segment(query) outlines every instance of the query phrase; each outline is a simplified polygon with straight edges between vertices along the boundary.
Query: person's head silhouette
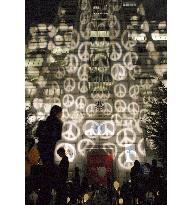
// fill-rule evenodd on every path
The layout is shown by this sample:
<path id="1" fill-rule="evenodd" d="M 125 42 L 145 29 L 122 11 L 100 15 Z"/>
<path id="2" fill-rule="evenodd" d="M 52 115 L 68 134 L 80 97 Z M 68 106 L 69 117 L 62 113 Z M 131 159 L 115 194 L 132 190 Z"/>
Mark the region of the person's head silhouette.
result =
<path id="1" fill-rule="evenodd" d="M 62 147 L 57 150 L 57 153 L 62 159 L 65 155 L 65 149 Z"/>
<path id="2" fill-rule="evenodd" d="M 134 167 L 139 168 L 140 168 L 140 162 L 137 160 L 135 160 L 134 163 Z"/>
<path id="3" fill-rule="evenodd" d="M 56 117 L 60 119 L 61 119 L 62 115 L 62 108 L 60 106 L 56 105 L 55 105 L 51 108 L 50 112 L 50 116 L 52 117 Z"/>

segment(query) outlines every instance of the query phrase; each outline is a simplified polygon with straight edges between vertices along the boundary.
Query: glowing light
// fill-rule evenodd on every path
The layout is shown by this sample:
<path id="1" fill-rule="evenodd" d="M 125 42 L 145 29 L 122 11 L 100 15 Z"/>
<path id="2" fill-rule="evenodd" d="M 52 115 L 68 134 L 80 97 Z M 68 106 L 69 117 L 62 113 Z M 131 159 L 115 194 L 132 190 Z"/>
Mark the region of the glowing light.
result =
<path id="1" fill-rule="evenodd" d="M 59 82 L 53 81 L 48 83 L 47 88 L 44 89 L 45 96 L 49 97 L 60 96 L 60 91 L 61 93 L 60 88 L 58 83 Z"/>
<path id="2" fill-rule="evenodd" d="M 75 82 L 73 78 L 66 78 L 64 81 L 64 90 L 67 92 L 72 92 L 75 88 Z"/>
<path id="3" fill-rule="evenodd" d="M 105 115 L 111 115 L 113 111 L 113 110 L 112 106 L 108 103 L 104 103 L 104 107 L 103 112 Z"/>
<path id="4" fill-rule="evenodd" d="M 138 56 L 136 52 L 128 52 L 124 55 L 123 60 L 123 61 L 125 68 L 127 68 L 129 70 L 133 70 L 135 67 L 138 60 Z"/>
<path id="5" fill-rule="evenodd" d="M 33 106 L 36 110 L 40 110 L 43 106 L 43 99 L 39 98 L 34 98 L 33 102 Z"/>
<path id="6" fill-rule="evenodd" d="M 149 25 L 148 21 L 145 20 L 141 26 L 141 29 L 146 33 L 150 32 L 149 31 Z"/>
<path id="7" fill-rule="evenodd" d="M 146 45 L 146 49 L 150 52 L 153 51 L 155 51 L 155 47 L 153 42 L 152 41 L 148 41 Z"/>
<path id="8" fill-rule="evenodd" d="M 135 134 L 134 130 L 127 128 L 123 128 L 125 129 L 122 129 L 117 133 L 116 138 L 116 143 L 121 147 L 125 147 L 125 144 L 131 144 L 135 142 L 136 138 L 136 132 Z"/>
<path id="9" fill-rule="evenodd" d="M 79 111 L 77 110 L 73 110 L 75 111 L 72 111 L 70 116 L 73 121 L 77 123 L 83 122 L 81 121 L 84 119 L 84 115 Z"/>
<path id="10" fill-rule="evenodd" d="M 61 139 L 60 141 L 58 141 L 55 147 L 54 156 L 56 162 L 62 161 L 61 160 L 62 158 L 57 154 L 57 150 L 61 148 L 62 146 L 65 150 L 66 155 L 68 158 L 69 162 L 73 162 L 76 156 L 76 153 L 75 146 L 71 144 L 63 142 Z"/>
<path id="11" fill-rule="evenodd" d="M 66 67 L 66 71 L 70 74 L 72 74 L 76 72 L 78 68 L 79 62 L 78 63 L 78 58 L 77 56 L 73 54 L 70 54 L 66 56 L 64 60 L 65 60 L 67 66 Z"/>
<path id="12" fill-rule="evenodd" d="M 119 198 L 119 204 L 123 205 L 122 204 L 124 203 L 123 198 Z"/>
<path id="13" fill-rule="evenodd" d="M 30 77 L 32 79 L 36 79 L 37 80 L 39 76 L 39 71 L 37 67 L 28 67 L 27 69 L 27 73 L 28 77 Z"/>
<path id="14" fill-rule="evenodd" d="M 105 143 L 103 143 L 103 148 L 105 152 L 109 154 L 111 149 L 112 152 L 113 150 L 113 157 L 115 158 L 117 156 L 118 150 L 117 146 L 113 143 L 109 142 Z"/>
<path id="15" fill-rule="evenodd" d="M 156 41 L 161 40 L 165 40 L 163 41 L 167 40 L 167 34 L 165 33 L 152 33 L 151 35 L 152 39 Z"/>
<path id="16" fill-rule="evenodd" d="M 87 98 L 84 96 L 78 96 L 76 100 L 75 101 L 76 108 L 82 110 L 86 108 L 87 104 Z"/>
<path id="17" fill-rule="evenodd" d="M 96 109 L 96 105 L 94 104 L 89 104 L 86 109 L 86 112 L 89 117 L 92 117 L 96 115 L 97 110 Z"/>
<path id="18" fill-rule="evenodd" d="M 133 99 L 138 99 L 139 91 L 139 86 L 138 85 L 134 85 L 130 87 L 129 92 L 129 96 Z"/>
<path id="19" fill-rule="evenodd" d="M 65 122 L 63 126 L 62 133 L 62 138 L 69 141 L 76 141 L 80 135 L 80 128 L 72 121 L 67 121 L 69 122 Z"/>
<path id="20" fill-rule="evenodd" d="M 116 126 L 122 126 L 122 118 L 120 114 L 116 113 L 111 116 L 111 120 L 113 120 L 115 122 Z"/>
<path id="21" fill-rule="evenodd" d="M 144 138 L 140 139 L 137 145 L 137 147 L 139 154 L 141 154 L 144 158 L 146 155 L 144 144 L 144 139 L 142 139 Z"/>
<path id="22" fill-rule="evenodd" d="M 93 140 L 89 139 L 83 139 L 79 141 L 77 145 L 77 149 L 79 153 L 83 156 L 87 155 L 86 154 L 87 149 L 89 151 L 94 147 L 95 143 Z"/>
<path id="23" fill-rule="evenodd" d="M 79 80 L 83 81 L 87 81 L 88 79 L 89 65 L 87 64 L 83 64 L 83 66 L 82 64 L 78 70 L 78 74 L 77 72 Z"/>
<path id="24" fill-rule="evenodd" d="M 36 95 L 37 90 L 36 86 L 33 85 L 33 83 L 26 81 L 25 84 L 25 90 L 26 96 L 28 96 L 32 97 Z"/>
<path id="25" fill-rule="evenodd" d="M 136 116 L 139 112 L 139 105 L 135 102 L 133 102 L 129 104 L 128 107 L 128 112 L 134 116 Z"/>
<path id="26" fill-rule="evenodd" d="M 115 110 L 120 113 L 121 112 L 125 112 L 127 107 L 125 101 L 123 100 L 116 100 L 114 104 Z"/>
<path id="27" fill-rule="evenodd" d="M 69 94 L 65 94 L 67 95 L 64 95 L 62 102 L 63 102 L 63 106 L 65 106 L 67 108 L 71 107 L 74 103 L 74 99 L 73 95 Z"/>
<path id="28" fill-rule="evenodd" d="M 137 41 L 132 39 L 131 37 L 132 33 L 130 31 L 126 30 L 125 30 L 121 36 L 121 42 L 122 44 L 125 49 L 131 51 L 129 50 L 133 50 L 131 49 L 136 45 Z"/>
<path id="29" fill-rule="evenodd" d="M 117 191 L 120 186 L 119 182 L 118 181 L 114 181 L 113 185 L 116 191 Z"/>
<path id="30" fill-rule="evenodd" d="M 83 199 L 85 204 L 90 198 L 89 194 L 84 194 Z"/>
<path id="31" fill-rule="evenodd" d="M 38 80 L 36 82 L 39 86 L 40 88 L 44 88 L 46 86 L 47 82 L 47 80 L 45 80 L 43 76 L 39 76 Z"/>
<path id="32" fill-rule="evenodd" d="M 88 81 L 80 81 L 78 84 L 78 89 L 81 93 L 85 93 L 89 90 L 89 86 Z"/>
<path id="33" fill-rule="evenodd" d="M 88 61 L 90 58 L 89 49 L 90 43 L 88 42 L 83 42 L 85 43 L 81 43 L 81 45 L 79 47 L 78 51 L 78 55 L 81 61 Z"/>
<path id="34" fill-rule="evenodd" d="M 127 72 L 125 68 L 120 64 L 114 64 L 111 69 L 111 74 L 113 79 L 117 81 L 120 81 L 125 79 L 127 75 Z"/>
<path id="35" fill-rule="evenodd" d="M 119 98 L 123 98 L 126 94 L 126 87 L 122 84 L 121 83 L 114 86 L 114 92 L 115 96 Z"/>

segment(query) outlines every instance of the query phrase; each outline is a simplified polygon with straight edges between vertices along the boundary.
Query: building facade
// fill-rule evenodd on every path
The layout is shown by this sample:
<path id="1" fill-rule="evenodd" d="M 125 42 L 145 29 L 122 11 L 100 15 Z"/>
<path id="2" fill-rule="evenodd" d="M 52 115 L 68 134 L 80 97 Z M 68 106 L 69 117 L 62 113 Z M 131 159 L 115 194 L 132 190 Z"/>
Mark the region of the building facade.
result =
<path id="1" fill-rule="evenodd" d="M 56 153 L 57 149 L 62 146 L 66 148 L 70 163 L 70 172 L 77 165 L 85 176 L 89 171 L 89 161 L 93 159 L 99 161 L 96 172 L 100 175 L 104 173 L 105 156 L 110 156 L 112 162 L 111 171 L 115 177 L 122 181 L 133 165 L 134 160 L 137 159 L 141 162 L 146 162 L 150 160 L 151 143 L 147 142 L 142 130 L 141 123 L 145 118 L 154 87 L 158 80 L 165 83 L 167 57 L 166 44 L 167 37 L 166 32 L 166 21 L 148 21 L 143 4 L 138 1 L 124 0 L 69 0 L 71 1 L 61 1 L 54 24 L 48 24 L 43 23 L 31 26 L 30 33 L 26 46 L 26 105 L 32 106 L 34 113 L 30 121 L 37 121 L 45 119 L 54 103 L 63 107 L 63 125 L 62 138 L 57 144 L 55 152 L 55 161 L 59 163 L 60 159 Z"/>

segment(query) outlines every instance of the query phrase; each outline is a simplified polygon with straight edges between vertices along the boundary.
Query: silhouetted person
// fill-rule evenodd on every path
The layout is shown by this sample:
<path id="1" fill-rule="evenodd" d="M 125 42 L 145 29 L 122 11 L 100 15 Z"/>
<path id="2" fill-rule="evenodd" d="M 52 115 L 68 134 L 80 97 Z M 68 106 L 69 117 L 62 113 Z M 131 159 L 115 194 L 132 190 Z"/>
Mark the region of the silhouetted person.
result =
<path id="1" fill-rule="evenodd" d="M 157 194 L 157 193 L 159 189 L 160 181 L 160 173 L 161 175 L 160 169 L 157 165 L 157 160 L 153 159 L 152 161 L 152 165 L 150 169 L 150 188 L 156 198 Z"/>
<path id="2" fill-rule="evenodd" d="M 88 178 L 87 177 L 83 177 L 81 184 L 81 196 L 82 196 L 87 192 L 89 187 Z"/>
<path id="3" fill-rule="evenodd" d="M 138 201 L 143 201 L 145 197 L 144 191 L 143 188 L 144 188 L 143 185 L 144 184 L 143 179 L 143 171 L 141 167 L 140 162 L 137 160 L 135 160 L 134 165 L 131 169 L 130 175 L 131 179 L 132 192 L 133 196 L 133 202 L 134 204 L 136 200 L 138 197 Z"/>
<path id="4" fill-rule="evenodd" d="M 79 168 L 77 167 L 75 167 L 75 171 L 73 180 L 74 192 L 74 201 L 76 202 L 79 197 L 80 193 L 80 181 Z"/>
<path id="5" fill-rule="evenodd" d="M 38 147 L 40 154 L 40 156 L 44 169 L 41 180 L 41 188 L 40 190 L 38 204 L 41 205 L 47 205 L 50 203 L 51 197 L 51 192 L 54 185 L 54 179 L 56 175 L 56 167 L 54 163 L 54 153 L 56 142 L 61 139 L 62 127 L 62 123 L 61 119 L 62 115 L 62 109 L 60 106 L 54 105 L 51 109 L 50 114 L 45 121 L 40 121 L 38 127 L 36 131 L 36 137 L 37 135 L 39 141 L 38 143 Z"/>
<path id="6" fill-rule="evenodd" d="M 131 190 L 130 183 L 128 182 L 123 182 L 122 186 L 121 187 L 120 195 L 123 199 L 124 203 L 122 204 L 126 205 L 131 199 Z"/>
<path id="7" fill-rule="evenodd" d="M 59 150 L 58 148 L 57 154 L 62 158 L 58 167 L 57 185 L 56 192 L 56 203 L 54 204 L 58 205 L 67 204 L 67 194 L 66 183 L 68 176 L 69 163 L 68 158 L 65 153 L 65 150 L 62 146 Z"/>

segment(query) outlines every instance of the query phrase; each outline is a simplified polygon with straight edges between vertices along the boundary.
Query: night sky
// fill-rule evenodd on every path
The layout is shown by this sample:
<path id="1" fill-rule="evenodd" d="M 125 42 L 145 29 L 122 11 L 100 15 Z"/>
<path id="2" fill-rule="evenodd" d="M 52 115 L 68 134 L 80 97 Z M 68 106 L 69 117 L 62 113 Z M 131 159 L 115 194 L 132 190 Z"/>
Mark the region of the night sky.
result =
<path id="1" fill-rule="evenodd" d="M 59 3 L 62 0 L 25 0 L 25 28 L 26 38 L 28 34 L 30 26 L 34 24 L 43 23 L 53 23 L 56 15 Z M 153 20 L 157 19 L 166 20 L 167 12 L 167 0 L 142 0 L 143 3 L 146 11 L 146 16 L 148 20 Z M 68 2 L 70 1 L 68 0 L 64 0 Z"/>

